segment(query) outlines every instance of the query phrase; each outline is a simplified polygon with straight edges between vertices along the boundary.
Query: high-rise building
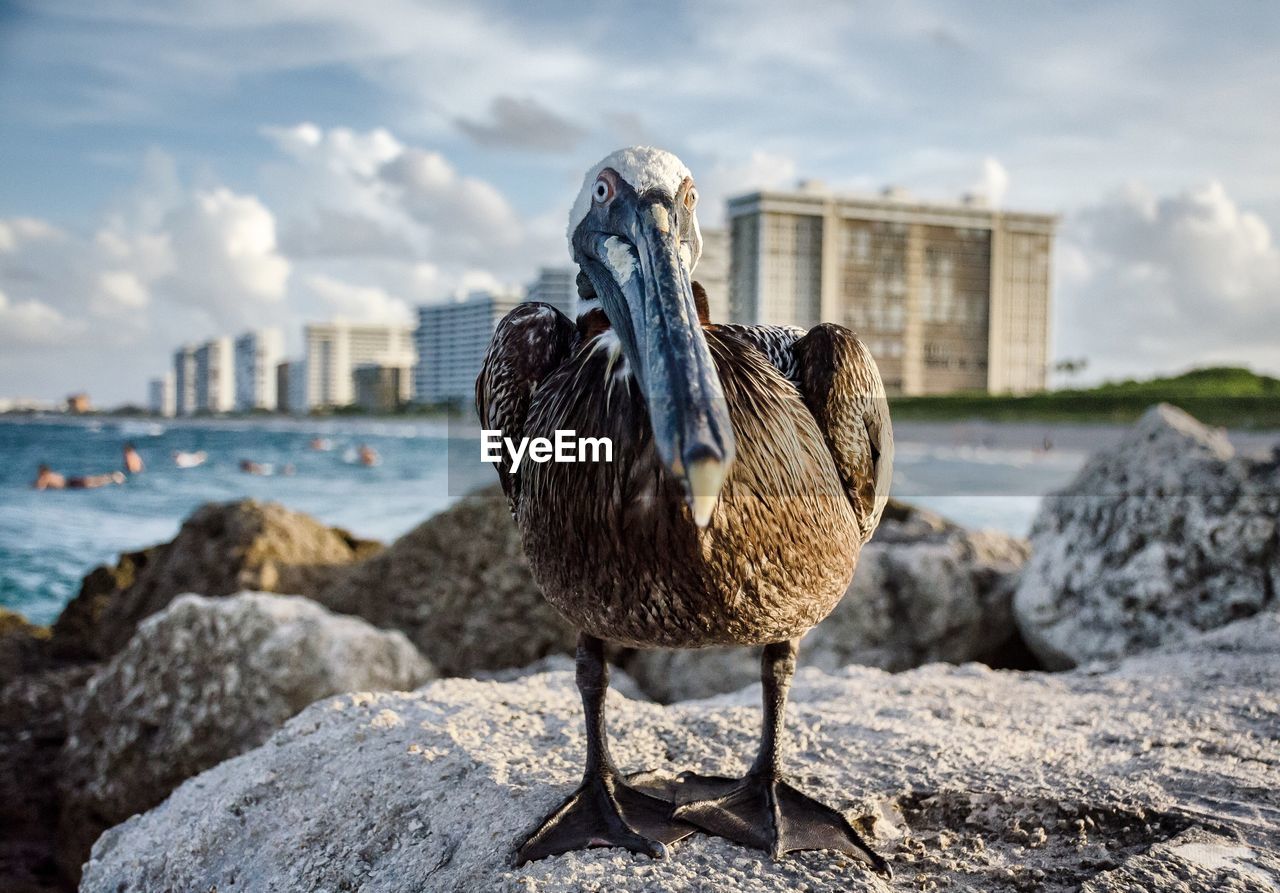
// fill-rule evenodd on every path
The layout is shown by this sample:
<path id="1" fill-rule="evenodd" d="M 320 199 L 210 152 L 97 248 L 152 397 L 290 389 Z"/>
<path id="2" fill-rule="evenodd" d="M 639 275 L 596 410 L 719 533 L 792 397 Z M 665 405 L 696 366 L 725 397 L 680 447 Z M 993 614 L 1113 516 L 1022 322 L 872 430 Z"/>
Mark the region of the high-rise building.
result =
<path id="1" fill-rule="evenodd" d="M 154 415 L 165 417 L 172 417 L 176 414 L 175 374 L 171 371 L 161 376 L 150 380 L 149 384 L 148 401 L 149 411 Z"/>
<path id="2" fill-rule="evenodd" d="M 212 338 L 195 349 L 195 411 L 202 413 L 222 413 L 231 411 L 234 407 L 234 371 L 232 342 L 229 337 Z"/>
<path id="3" fill-rule="evenodd" d="M 174 366 L 173 371 L 174 378 L 175 414 L 179 416 L 190 416 L 196 411 L 196 349 L 194 345 L 184 344 L 175 351 L 173 357 Z"/>
<path id="4" fill-rule="evenodd" d="M 355 404 L 366 411 L 386 413 L 395 411 L 408 402 L 411 389 L 410 385 L 413 368 L 409 366 L 391 366 L 371 363 L 357 366 L 354 371 Z"/>
<path id="5" fill-rule="evenodd" d="M 701 257 L 693 273 L 693 279 L 702 285 L 708 297 L 709 315 L 712 322 L 719 323 L 730 323 L 729 300 L 729 242 L 728 231 L 724 229 L 703 229 L 701 233 L 703 245 Z"/>
<path id="6" fill-rule="evenodd" d="M 334 323 L 310 324 L 305 327 L 305 341 L 306 407 L 289 407 L 294 413 L 314 408 L 338 407 L 352 404 L 355 399 L 353 372 L 358 365 L 374 364 L 411 369 L 415 363 L 414 330 L 410 326 Z M 406 375 L 406 388 L 413 377 Z"/>
<path id="7" fill-rule="evenodd" d="M 276 369 L 283 351 L 283 337 L 278 329 L 270 328 L 246 332 L 234 340 L 234 373 L 235 407 L 238 412 L 247 412 L 255 410 L 273 410 L 277 408 Z"/>
<path id="8" fill-rule="evenodd" d="M 418 307 L 418 324 L 415 334 L 419 362 L 415 370 L 416 401 L 427 403 L 469 403 L 474 397 L 475 382 L 495 328 L 500 320 L 521 301 L 520 291 L 477 291 L 461 299 Z"/>
<path id="9" fill-rule="evenodd" d="M 275 380 L 277 412 L 299 414 L 306 411 L 306 386 L 305 363 L 299 359 L 277 363 Z"/>
<path id="10" fill-rule="evenodd" d="M 832 195 L 817 187 L 791 192 L 758 192 L 731 199 L 730 317 L 733 322 L 810 325 L 825 321 L 842 324 L 858 332 L 874 355 L 889 392 L 912 395 L 978 390 L 1000 393 L 1025 393 L 1044 389 L 1049 358 L 1050 260 L 1057 218 L 1053 215 L 995 210 L 973 201 L 952 205 L 920 203 L 896 191 L 878 199 Z"/>
<path id="11" fill-rule="evenodd" d="M 526 300 L 543 302 L 551 305 L 571 318 L 575 317 L 577 299 L 576 270 L 568 267 L 558 268 L 543 267 L 539 271 L 538 277 L 528 286 Z"/>

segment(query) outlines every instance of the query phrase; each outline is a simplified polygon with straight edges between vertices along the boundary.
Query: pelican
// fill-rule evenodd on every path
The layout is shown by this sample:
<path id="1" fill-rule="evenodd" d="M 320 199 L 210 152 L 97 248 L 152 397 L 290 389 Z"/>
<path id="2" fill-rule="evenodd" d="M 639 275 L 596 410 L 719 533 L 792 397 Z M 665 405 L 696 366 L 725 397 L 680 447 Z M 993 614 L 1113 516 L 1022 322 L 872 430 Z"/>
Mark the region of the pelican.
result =
<path id="1" fill-rule="evenodd" d="M 554 438 L 556 430 L 612 439 L 612 462 L 527 464 L 498 470 L 534 576 L 548 601 L 580 630 L 575 670 L 587 724 L 583 783 L 522 843 L 517 864 L 591 846 L 616 846 L 661 859 L 670 844 L 697 830 L 770 852 L 775 859 L 795 850 L 829 849 L 844 852 L 886 875 L 889 865 L 865 843 L 843 814 L 789 785 L 783 773 L 784 712 L 801 636 L 830 613 L 849 585 L 861 547 L 874 532 L 888 496 L 893 439 L 881 379 L 870 353 L 853 333 L 835 324 L 801 328 L 712 324 L 704 290 L 690 278 L 702 252 L 694 179 L 676 155 L 652 147 L 632 147 L 611 154 L 589 170 L 570 214 L 568 237 L 584 307 L 575 323 L 547 304 L 521 303 L 498 324 L 476 383 L 477 409 L 483 425 L 509 436 Z M 741 779 L 684 773 L 674 780 L 648 771 L 624 776 L 610 754 L 605 724 L 606 641 L 637 648 L 762 645 L 763 720 L 758 754 Z"/>

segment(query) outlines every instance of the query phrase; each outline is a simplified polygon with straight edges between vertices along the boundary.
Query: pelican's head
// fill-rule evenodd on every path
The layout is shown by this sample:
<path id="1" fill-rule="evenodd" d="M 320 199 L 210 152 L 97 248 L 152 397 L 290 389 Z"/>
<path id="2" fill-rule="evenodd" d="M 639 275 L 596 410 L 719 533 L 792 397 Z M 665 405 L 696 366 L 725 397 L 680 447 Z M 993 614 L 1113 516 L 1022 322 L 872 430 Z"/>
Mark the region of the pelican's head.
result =
<path id="1" fill-rule="evenodd" d="M 696 217 L 697 193 L 690 171 L 672 153 L 649 147 L 635 147 L 614 152 L 589 170 L 571 213 L 568 232 L 573 259 L 588 277 L 646 399 L 655 444 L 662 461 L 683 484 L 696 522 L 703 527 L 709 522 L 716 500 L 734 457 L 734 436 L 721 386 L 693 301 L 691 273 L 701 254 L 702 243 Z"/>

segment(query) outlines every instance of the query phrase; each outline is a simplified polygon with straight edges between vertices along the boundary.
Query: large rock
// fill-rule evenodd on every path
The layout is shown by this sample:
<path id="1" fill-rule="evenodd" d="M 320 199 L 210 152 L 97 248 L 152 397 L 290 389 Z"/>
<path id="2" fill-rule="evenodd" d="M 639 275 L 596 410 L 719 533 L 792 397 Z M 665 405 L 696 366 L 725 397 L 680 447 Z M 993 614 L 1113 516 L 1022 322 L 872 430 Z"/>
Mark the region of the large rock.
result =
<path id="1" fill-rule="evenodd" d="M 53 650 L 62 657 L 99 660 L 112 656 L 129 640 L 140 621 L 165 607 L 177 595 L 190 592 L 214 597 L 249 590 L 309 595 L 323 587 L 345 566 L 375 553 L 381 545 L 356 538 L 340 528 L 329 527 L 304 514 L 291 511 L 281 505 L 247 500 L 205 504 L 186 520 L 173 542 L 122 556 L 116 566 L 97 568 L 84 579 L 80 593 L 64 610 L 53 627 Z"/>
<path id="2" fill-rule="evenodd" d="M 335 616 L 307 599 L 246 592 L 229 598 L 179 597 L 164 611 L 144 621 L 129 644 L 90 679 L 82 702 L 71 716 L 59 781 L 63 797 L 59 859 L 67 875 L 74 877 L 100 831 L 158 803 L 182 781 L 219 762 L 261 744 L 291 716 L 318 699 L 340 692 L 386 689 L 410 689 L 435 676 L 432 668 L 401 633 L 378 630 L 356 618 Z"/>
<path id="3" fill-rule="evenodd" d="M 379 626 L 402 630 L 443 674 L 468 675 L 478 671 L 520 667 L 553 653 L 572 653 L 577 633 L 545 601 L 530 574 L 518 532 L 500 491 L 494 486 L 466 498 L 403 536 L 384 552 L 361 563 L 314 597 L 333 610 L 358 615 Z"/>
<path id="4" fill-rule="evenodd" d="M 78 696 L 92 668 L 84 665 L 60 666 L 49 651 L 50 628 L 33 625 L 20 615 L 0 608 L 0 889 L 8 893 L 29 893 L 61 889 L 54 856 L 58 810 L 55 776 L 56 759 L 66 737 L 69 706 Z"/>
<path id="5" fill-rule="evenodd" d="M 888 508 L 874 539 L 863 549 L 851 587 L 831 615 L 805 637 L 800 649 L 800 664 L 832 670 L 854 663 L 898 671 L 936 661 L 959 663 L 974 660 L 1006 666 L 1017 646 L 1011 599 L 1028 550 L 1025 541 L 995 531 L 969 531 L 928 511 L 893 501 Z M 713 648 L 694 651 L 653 650 L 636 652 L 623 660 L 628 671 L 650 695 L 663 702 L 702 697 L 735 690 L 759 678 L 758 649 Z"/>
<path id="6" fill-rule="evenodd" d="M 8 893 L 45 893 L 65 888 L 56 866 L 56 841 L 58 817 L 57 760 L 67 734 L 68 717 L 82 695 L 84 683 L 93 669 L 89 666 L 79 665 L 30 672 L 0 683 L 0 889 Z"/>
<path id="7" fill-rule="evenodd" d="M 556 654 L 540 659 L 525 667 L 477 672 L 472 679 L 500 682 L 512 682 L 528 676 L 552 672 L 576 673 L 576 663 L 574 659 L 562 654 Z M 608 686 L 628 699 L 648 701 L 653 699 L 626 672 L 610 661 Z"/>
<path id="8" fill-rule="evenodd" d="M 0 607 L 0 686 L 20 675 L 42 669 L 48 661 L 48 644 L 51 634 L 50 628 L 32 624 L 18 613 Z"/>
<path id="9" fill-rule="evenodd" d="M 1023 573 L 1015 599 L 1016 618 L 1027 643 L 1047 666 L 1060 669 L 1095 659 L 1116 657 L 1187 637 L 1278 605 L 1280 574 L 1280 451 L 1265 459 L 1236 456 L 1224 433 L 1209 429 L 1173 406 L 1161 405 L 1150 409 L 1116 447 L 1093 456 L 1066 490 L 1045 499 L 1032 530 L 1032 557 Z"/>
<path id="10" fill-rule="evenodd" d="M 898 675 L 856 666 L 832 675 L 802 669 L 789 713 L 792 777 L 856 820 L 896 869 L 896 890 L 1188 891 L 1271 890 L 1280 884 L 1280 863 L 1269 849 L 1280 837 L 1280 770 L 1273 753 L 1280 717 L 1280 619 L 1264 615 L 1212 634 L 1185 650 L 1142 656 L 1109 671 L 1045 675 L 936 664 Z M 582 891 L 884 891 L 890 885 L 843 858 L 826 853 L 796 854 L 777 864 L 766 855 L 699 834 L 679 843 L 662 863 L 614 849 L 577 852 L 514 869 L 511 858 L 519 840 L 579 781 L 584 748 L 580 703 L 568 673 L 554 673 L 505 684 L 458 679 L 438 681 L 413 694 L 342 695 L 311 706 L 262 747 L 188 781 L 160 807 L 105 833 L 94 848 L 81 889 L 87 893 L 141 890 Z M 615 754 L 624 768 L 742 772 L 755 748 L 758 688 L 716 699 L 667 707 L 609 696 Z"/>

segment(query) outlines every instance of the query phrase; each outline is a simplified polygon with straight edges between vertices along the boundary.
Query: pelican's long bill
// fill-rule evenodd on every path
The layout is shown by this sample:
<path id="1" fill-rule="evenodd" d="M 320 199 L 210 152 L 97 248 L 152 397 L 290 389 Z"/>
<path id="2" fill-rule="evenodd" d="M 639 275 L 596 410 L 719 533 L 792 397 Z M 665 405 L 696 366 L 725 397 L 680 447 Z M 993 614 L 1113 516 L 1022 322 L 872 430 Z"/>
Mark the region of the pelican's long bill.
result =
<path id="1" fill-rule="evenodd" d="M 692 288 L 690 265 L 696 254 L 683 236 L 697 237 L 696 226 L 683 211 L 677 213 L 677 198 L 658 188 L 639 195 L 624 182 L 615 182 L 606 201 L 597 203 L 577 228 L 573 238 L 576 258 L 590 279 L 629 364 L 644 393 L 658 455 L 682 483 L 696 524 L 706 527 L 734 457 L 734 436 L 719 378 L 698 318 Z"/>

